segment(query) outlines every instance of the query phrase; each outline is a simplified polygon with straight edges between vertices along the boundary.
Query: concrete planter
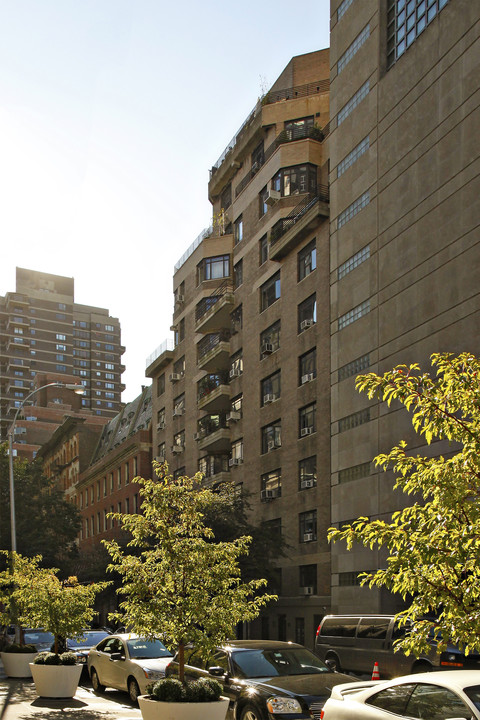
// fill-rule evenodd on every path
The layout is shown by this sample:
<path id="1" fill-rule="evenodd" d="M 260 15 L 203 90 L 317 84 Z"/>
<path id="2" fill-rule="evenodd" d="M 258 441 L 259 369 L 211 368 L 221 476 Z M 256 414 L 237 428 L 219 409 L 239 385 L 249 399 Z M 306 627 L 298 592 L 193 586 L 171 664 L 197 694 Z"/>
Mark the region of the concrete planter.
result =
<path id="1" fill-rule="evenodd" d="M 38 653 L 37 652 L 29 653 L 23 653 L 4 652 L 0 653 L 5 673 L 9 677 L 28 678 L 32 677 L 31 671 L 29 665 L 34 659 Z"/>
<path id="2" fill-rule="evenodd" d="M 31 663 L 30 666 L 37 694 L 42 697 L 59 698 L 70 698 L 74 696 L 77 690 L 83 666 L 79 664 L 67 666 L 67 665 L 38 665 Z"/>
<path id="3" fill-rule="evenodd" d="M 165 702 L 150 699 L 148 696 L 139 696 L 138 701 L 143 720 L 225 720 L 229 704 L 228 698 L 222 697 L 218 701 L 202 703 L 189 703 Z"/>

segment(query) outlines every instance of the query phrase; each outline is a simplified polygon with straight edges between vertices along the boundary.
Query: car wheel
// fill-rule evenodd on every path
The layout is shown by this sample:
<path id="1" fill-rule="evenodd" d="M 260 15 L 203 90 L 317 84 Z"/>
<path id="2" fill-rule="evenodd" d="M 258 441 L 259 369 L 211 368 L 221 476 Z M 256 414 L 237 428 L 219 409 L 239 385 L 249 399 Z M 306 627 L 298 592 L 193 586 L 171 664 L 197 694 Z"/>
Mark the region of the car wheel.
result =
<path id="1" fill-rule="evenodd" d="M 94 667 L 91 671 L 91 681 L 94 692 L 101 692 L 105 690 L 105 686 L 100 683 L 98 675 Z"/>
<path id="2" fill-rule="evenodd" d="M 263 720 L 262 716 L 259 713 L 257 709 L 250 705 L 246 705 L 241 711 L 240 720 Z"/>
<path id="3" fill-rule="evenodd" d="M 137 682 L 134 678 L 130 678 L 128 682 L 128 692 L 130 699 L 133 703 L 138 703 L 138 697 L 140 694 L 140 690 Z"/>

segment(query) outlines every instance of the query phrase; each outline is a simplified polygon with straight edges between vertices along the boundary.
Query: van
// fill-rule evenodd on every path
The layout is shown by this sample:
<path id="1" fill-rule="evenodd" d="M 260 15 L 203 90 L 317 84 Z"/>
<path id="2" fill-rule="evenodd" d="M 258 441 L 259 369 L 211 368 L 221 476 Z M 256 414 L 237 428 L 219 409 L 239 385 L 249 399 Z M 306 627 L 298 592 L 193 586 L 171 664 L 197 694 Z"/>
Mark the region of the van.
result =
<path id="1" fill-rule="evenodd" d="M 317 630 L 315 645 L 315 651 L 318 657 L 340 672 L 348 671 L 357 674 L 372 673 L 374 663 L 378 662 L 380 678 L 390 678 L 414 672 L 422 672 L 440 668 L 444 669 L 463 668 L 480 669 L 480 655 L 474 654 L 465 657 L 458 647 L 451 645 L 442 653 L 437 653 L 434 641 L 429 652 L 418 657 L 407 655 L 400 651 L 394 652 L 394 642 L 403 636 L 405 628 L 399 628 L 394 615 L 328 615 L 323 618 Z"/>

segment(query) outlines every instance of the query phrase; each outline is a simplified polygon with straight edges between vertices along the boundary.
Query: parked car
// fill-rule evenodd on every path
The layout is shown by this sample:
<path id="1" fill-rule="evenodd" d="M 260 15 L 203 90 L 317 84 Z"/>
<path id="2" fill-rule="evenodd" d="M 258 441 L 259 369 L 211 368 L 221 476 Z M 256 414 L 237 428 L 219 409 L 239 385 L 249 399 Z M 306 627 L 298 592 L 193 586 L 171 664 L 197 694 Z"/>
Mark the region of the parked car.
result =
<path id="1" fill-rule="evenodd" d="M 223 685 L 223 695 L 230 698 L 229 717 L 238 720 L 270 720 L 285 714 L 300 719 L 319 718 L 320 711 L 334 686 L 339 683 L 353 682 L 352 678 L 333 671 L 309 650 L 301 645 L 288 642 L 253 640 L 235 640 L 219 647 L 206 662 L 195 649 L 187 649 L 185 655 L 185 680 L 193 680 L 202 677 L 214 677 Z M 167 668 L 167 675 L 178 673 L 178 664 L 174 660 Z"/>
<path id="2" fill-rule="evenodd" d="M 451 670 L 432 673 L 419 673 L 385 682 L 373 681 L 335 686 L 320 715 L 321 720 L 392 720 L 404 718 L 428 718 L 428 720 L 480 720 L 480 670 Z"/>
<path id="3" fill-rule="evenodd" d="M 90 650 L 87 661 L 88 669 L 94 691 L 101 692 L 107 687 L 127 691 L 132 701 L 136 703 L 138 695 L 146 693 L 147 686 L 164 676 L 166 668 L 173 658 L 172 654 L 159 639 L 151 641 L 133 634 L 128 633 L 111 635 L 102 640 L 97 646 Z"/>
<path id="4" fill-rule="evenodd" d="M 51 632 L 47 632 L 42 629 L 24 629 L 24 640 L 25 644 L 33 644 L 38 652 L 51 650 L 50 649 L 54 641 L 54 637 Z"/>
<path id="5" fill-rule="evenodd" d="M 413 672 L 425 672 L 433 669 L 457 667 L 467 669 L 480 669 L 480 656 L 477 652 L 466 656 L 458 647 L 449 644 L 444 652 L 438 653 L 432 636 L 431 651 L 418 657 L 394 650 L 394 641 L 401 638 L 405 632 L 405 628 L 399 628 L 394 615 L 364 615 L 325 615 L 318 628 L 315 645 L 315 653 L 324 661 L 334 665 L 338 671 L 347 671 L 359 674 L 371 673 L 375 662 L 379 664 L 379 673 L 382 678 L 390 678 Z"/>
<path id="6" fill-rule="evenodd" d="M 88 655 L 91 649 L 101 642 L 105 638 L 111 636 L 111 632 L 102 629 L 100 630 L 85 629 L 82 634 L 72 638 L 67 638 L 66 643 L 66 650 L 75 653 L 78 663 L 84 664 L 86 666 Z"/>

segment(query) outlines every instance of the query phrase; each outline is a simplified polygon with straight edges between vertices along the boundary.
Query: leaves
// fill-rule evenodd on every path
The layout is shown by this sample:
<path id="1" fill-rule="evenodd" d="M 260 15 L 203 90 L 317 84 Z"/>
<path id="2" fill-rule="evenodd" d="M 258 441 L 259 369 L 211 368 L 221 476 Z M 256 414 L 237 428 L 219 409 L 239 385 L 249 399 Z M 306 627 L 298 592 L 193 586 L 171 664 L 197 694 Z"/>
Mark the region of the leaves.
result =
<path id="1" fill-rule="evenodd" d="M 349 550 L 358 542 L 369 548 L 382 547 L 388 551 L 386 567 L 362 575 L 362 583 L 374 587 L 384 587 L 402 597 L 409 606 L 400 616 L 401 622 L 414 624 L 414 632 L 409 632 L 397 644 L 405 651 L 417 654 L 427 649 L 432 622 L 424 617 L 436 613 L 436 631 L 441 634 L 440 647 L 445 646 L 447 640 L 464 645 L 466 650 L 478 647 L 480 628 L 480 360 L 466 352 L 458 356 L 446 353 L 432 355 L 432 365 L 436 370 L 436 376 L 421 372 L 419 365 L 400 365 L 381 376 L 371 373 L 357 378 L 357 389 L 390 404 L 396 400 L 410 412 L 414 429 L 429 444 L 441 440 L 448 441 L 449 456 L 428 457 L 409 453 L 406 443 L 402 441 L 388 452 L 375 457 L 375 464 L 385 470 L 392 469 L 396 476 L 395 487 L 419 501 L 393 515 L 390 522 L 362 518 L 340 529 L 330 528 L 328 536 L 332 542 L 345 541 Z"/>

